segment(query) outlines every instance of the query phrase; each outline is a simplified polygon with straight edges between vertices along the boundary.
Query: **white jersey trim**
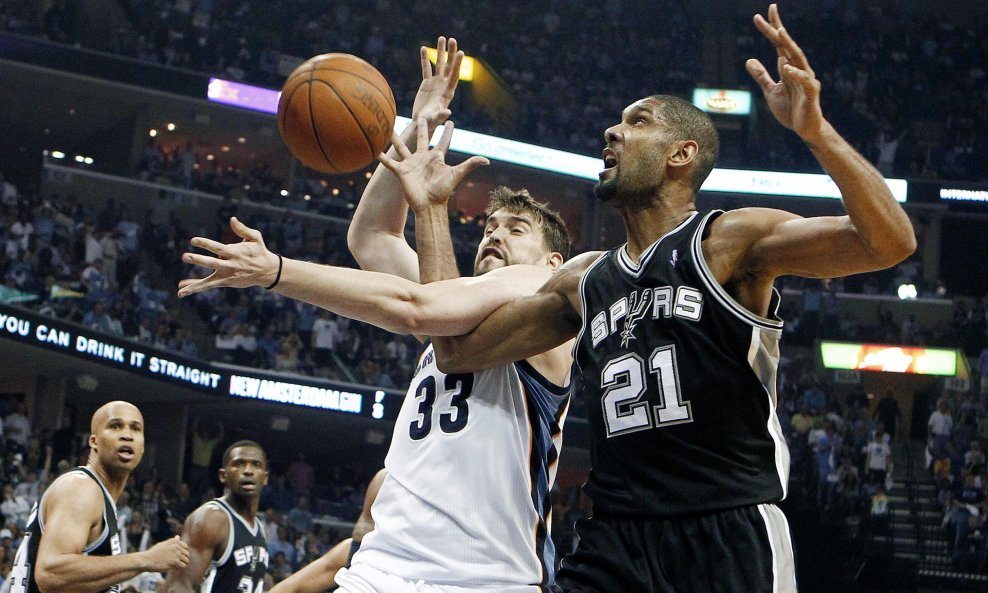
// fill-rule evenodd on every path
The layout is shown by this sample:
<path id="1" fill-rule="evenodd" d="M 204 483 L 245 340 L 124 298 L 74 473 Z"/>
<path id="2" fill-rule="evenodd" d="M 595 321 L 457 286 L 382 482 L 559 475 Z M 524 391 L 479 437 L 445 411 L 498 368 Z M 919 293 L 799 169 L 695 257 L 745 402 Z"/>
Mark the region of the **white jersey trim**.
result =
<path id="1" fill-rule="evenodd" d="M 579 367 L 579 361 L 577 355 L 583 335 L 588 327 L 587 318 L 587 313 L 586 282 L 590 272 L 604 261 L 613 252 L 609 251 L 605 251 L 593 262 L 588 267 L 580 278 L 578 290 L 581 307 L 580 315 L 582 323 L 579 331 L 575 339 L 571 354 L 574 363 Z M 573 384 L 572 378 L 569 385 L 571 389 Z"/>
<path id="2" fill-rule="evenodd" d="M 753 325 L 750 347 L 747 356 L 747 360 L 754 373 L 760 380 L 769 404 L 769 411 L 767 423 L 767 429 L 775 445 L 775 464 L 782 492 L 782 500 L 788 496 L 788 478 L 790 461 L 788 452 L 788 448 L 777 412 L 777 399 L 770 388 L 771 387 L 764 382 L 774 380 L 775 377 L 764 377 L 755 366 L 755 360 L 762 347 L 762 328 Z"/>
<path id="3" fill-rule="evenodd" d="M 797 593 L 794 556 L 787 518 L 774 504 L 761 504 L 756 507 L 765 524 L 766 533 L 772 552 L 773 584 L 772 593 Z"/>
<path id="4" fill-rule="evenodd" d="M 701 246 L 703 231 L 711 217 L 721 211 L 712 211 L 706 215 L 694 234 L 691 245 L 691 250 L 693 254 L 696 268 L 702 281 L 719 303 L 741 320 L 750 325 L 755 325 L 770 331 L 781 333 L 783 324 L 781 320 L 775 320 L 759 316 L 749 310 L 736 301 L 720 284 L 715 277 L 704 258 Z"/>
<path id="5" fill-rule="evenodd" d="M 680 231 L 694 219 L 699 212 L 694 211 L 688 218 L 673 229 L 664 234 L 647 247 L 640 257 L 637 263 L 633 261 L 628 253 L 628 244 L 626 243 L 617 250 L 618 260 L 621 268 L 627 273 L 638 279 L 650 260 L 660 243 L 666 238 Z"/>

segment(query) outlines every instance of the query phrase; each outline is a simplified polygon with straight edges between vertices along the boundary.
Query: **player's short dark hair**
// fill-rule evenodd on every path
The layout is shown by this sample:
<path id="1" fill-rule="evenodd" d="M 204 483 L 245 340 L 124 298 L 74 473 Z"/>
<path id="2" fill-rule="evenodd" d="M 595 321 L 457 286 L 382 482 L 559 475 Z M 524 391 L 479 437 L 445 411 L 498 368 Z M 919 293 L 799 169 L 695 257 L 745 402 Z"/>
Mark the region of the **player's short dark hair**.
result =
<path id="1" fill-rule="evenodd" d="M 697 192 L 714 167 L 719 153 L 719 135 L 710 116 L 686 100 L 670 95 L 652 95 L 650 98 L 659 104 L 659 115 L 668 127 L 675 141 L 694 140 L 699 148 L 697 162 L 692 181 L 692 190 Z"/>
<path id="2" fill-rule="evenodd" d="M 527 189 L 513 190 L 504 186 L 498 186 L 491 193 L 491 199 L 486 212 L 488 216 L 500 210 L 504 210 L 514 213 L 525 213 L 531 215 L 540 228 L 545 246 L 552 252 L 559 252 L 565 259 L 569 257 L 571 246 L 571 241 L 563 219 L 557 211 L 551 209 L 548 204 L 539 202 L 533 198 Z"/>
<path id="3" fill-rule="evenodd" d="M 233 450 L 237 448 L 246 447 L 256 448 L 261 452 L 264 459 L 265 467 L 267 466 L 267 456 L 262 446 L 256 442 L 251 440 L 239 440 L 230 445 L 224 452 L 222 459 L 222 466 L 226 466 L 231 460 Z"/>

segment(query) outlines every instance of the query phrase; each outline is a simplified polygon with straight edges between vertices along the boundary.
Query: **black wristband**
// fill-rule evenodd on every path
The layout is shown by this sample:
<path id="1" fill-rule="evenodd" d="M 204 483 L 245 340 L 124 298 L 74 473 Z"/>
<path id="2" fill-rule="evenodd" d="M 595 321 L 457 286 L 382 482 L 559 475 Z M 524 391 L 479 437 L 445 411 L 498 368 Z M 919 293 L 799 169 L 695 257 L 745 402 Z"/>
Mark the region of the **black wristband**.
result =
<path id="1" fill-rule="evenodd" d="M 273 282 L 268 286 L 264 287 L 266 291 L 267 290 L 271 290 L 279 283 L 282 272 L 283 263 L 283 259 L 280 254 L 276 254 L 279 260 L 278 270 L 275 278 Z"/>

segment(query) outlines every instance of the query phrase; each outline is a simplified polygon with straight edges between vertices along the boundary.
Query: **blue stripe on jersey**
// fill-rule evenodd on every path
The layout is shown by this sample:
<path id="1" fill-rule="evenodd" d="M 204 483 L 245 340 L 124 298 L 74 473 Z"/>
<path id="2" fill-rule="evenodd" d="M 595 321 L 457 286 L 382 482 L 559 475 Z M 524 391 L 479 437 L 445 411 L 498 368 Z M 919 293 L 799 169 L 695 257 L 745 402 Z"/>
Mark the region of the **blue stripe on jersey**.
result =
<path id="1" fill-rule="evenodd" d="M 549 514 L 551 510 L 549 478 L 551 466 L 557 462 L 559 454 L 553 439 L 562 432 L 561 419 L 569 403 L 569 389 L 553 385 L 525 361 L 514 363 L 525 395 L 532 438 L 530 457 L 530 475 L 533 488 L 531 493 L 533 505 L 539 517 L 535 532 L 536 554 L 542 564 L 543 572 L 542 586 L 548 586 L 554 584 L 555 552 L 554 545 L 548 533 Z"/>

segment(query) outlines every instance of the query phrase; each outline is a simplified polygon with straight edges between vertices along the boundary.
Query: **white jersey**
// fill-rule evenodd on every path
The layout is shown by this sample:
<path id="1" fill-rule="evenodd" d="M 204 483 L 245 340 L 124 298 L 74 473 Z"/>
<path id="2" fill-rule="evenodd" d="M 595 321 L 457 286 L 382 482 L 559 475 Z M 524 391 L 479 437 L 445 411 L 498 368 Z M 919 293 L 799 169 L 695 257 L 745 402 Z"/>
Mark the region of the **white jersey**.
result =
<path id="1" fill-rule="evenodd" d="M 386 463 L 388 472 L 371 511 L 377 527 L 365 536 L 351 564 L 367 564 L 376 569 L 406 579 L 466 587 L 532 591 L 545 590 L 554 580 L 555 551 L 549 535 L 550 494 L 562 439 L 562 427 L 569 404 L 569 389 L 552 385 L 525 361 L 467 375 L 445 375 L 437 367 L 431 343 L 421 356 L 397 420 Z"/>

